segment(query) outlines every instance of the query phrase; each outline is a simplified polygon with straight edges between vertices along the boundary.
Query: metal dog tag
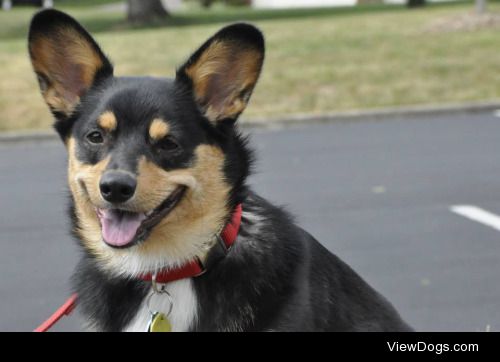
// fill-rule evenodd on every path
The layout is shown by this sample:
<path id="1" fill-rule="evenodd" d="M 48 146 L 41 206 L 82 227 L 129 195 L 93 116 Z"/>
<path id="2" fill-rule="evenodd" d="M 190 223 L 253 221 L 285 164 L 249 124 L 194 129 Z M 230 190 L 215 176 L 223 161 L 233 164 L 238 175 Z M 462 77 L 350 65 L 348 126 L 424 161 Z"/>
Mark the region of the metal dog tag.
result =
<path id="1" fill-rule="evenodd" d="M 151 313 L 151 317 L 147 330 L 149 332 L 171 332 L 172 328 L 171 324 L 167 317 L 162 313 L 154 312 L 155 313 Z"/>
<path id="2" fill-rule="evenodd" d="M 164 285 L 159 285 L 156 281 L 156 272 L 152 277 L 152 287 L 153 291 L 148 297 L 146 303 L 148 309 L 151 317 L 147 327 L 147 332 L 172 332 L 172 326 L 170 321 L 167 317 L 171 314 L 173 306 L 173 301 L 171 296 L 166 289 Z M 168 311 L 166 314 L 158 312 L 151 308 L 151 300 L 154 295 L 165 297 L 169 304 Z"/>

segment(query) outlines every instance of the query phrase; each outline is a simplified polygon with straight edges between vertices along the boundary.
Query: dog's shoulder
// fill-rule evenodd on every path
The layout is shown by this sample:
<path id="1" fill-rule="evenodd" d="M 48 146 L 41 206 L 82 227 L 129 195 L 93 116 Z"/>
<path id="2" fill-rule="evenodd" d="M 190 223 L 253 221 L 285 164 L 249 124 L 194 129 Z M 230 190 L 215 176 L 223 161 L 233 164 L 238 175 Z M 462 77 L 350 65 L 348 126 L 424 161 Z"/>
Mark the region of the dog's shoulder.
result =
<path id="1" fill-rule="evenodd" d="M 276 330 L 296 331 L 319 330 L 330 331 L 349 330 L 353 331 L 410 330 L 389 302 L 372 288 L 350 267 L 326 248 L 310 234 L 295 224 L 293 217 L 283 208 L 275 206 L 255 193 L 250 193 L 244 204 L 240 232 L 234 248 L 218 266 L 201 280 L 195 282 L 200 305 L 203 310 L 200 316 L 212 316 L 206 319 L 201 318 L 197 327 L 202 330 Z M 214 296 L 218 303 L 212 303 Z"/>

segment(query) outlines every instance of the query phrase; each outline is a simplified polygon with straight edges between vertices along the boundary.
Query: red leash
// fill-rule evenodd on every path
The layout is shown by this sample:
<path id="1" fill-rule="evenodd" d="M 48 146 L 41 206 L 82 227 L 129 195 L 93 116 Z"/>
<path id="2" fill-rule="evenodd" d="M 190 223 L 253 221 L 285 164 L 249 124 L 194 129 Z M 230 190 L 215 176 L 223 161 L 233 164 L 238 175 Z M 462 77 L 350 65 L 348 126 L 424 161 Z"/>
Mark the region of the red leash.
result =
<path id="1" fill-rule="evenodd" d="M 32 332 L 45 332 L 58 322 L 64 315 L 69 315 L 74 309 L 76 304 L 77 294 L 72 294 L 63 305 L 52 314 L 49 318 Z"/>
<path id="2" fill-rule="evenodd" d="M 210 265 L 204 265 L 199 262 L 199 260 L 195 260 L 177 269 L 170 269 L 160 272 L 157 277 L 155 275 L 155 281 L 159 283 L 167 283 L 176 280 L 202 275 Z M 224 228 L 220 236 L 226 248 L 225 253 L 232 246 L 237 237 L 241 223 L 242 209 L 242 205 L 238 204 L 235 209 L 230 222 Z M 76 306 L 77 294 L 73 294 L 68 298 L 64 304 L 60 307 L 44 322 L 33 331 L 35 332 L 46 332 L 51 328 L 65 315 L 70 315 Z M 153 279 L 151 274 L 148 274 L 141 277 L 142 280 L 149 281 Z"/>

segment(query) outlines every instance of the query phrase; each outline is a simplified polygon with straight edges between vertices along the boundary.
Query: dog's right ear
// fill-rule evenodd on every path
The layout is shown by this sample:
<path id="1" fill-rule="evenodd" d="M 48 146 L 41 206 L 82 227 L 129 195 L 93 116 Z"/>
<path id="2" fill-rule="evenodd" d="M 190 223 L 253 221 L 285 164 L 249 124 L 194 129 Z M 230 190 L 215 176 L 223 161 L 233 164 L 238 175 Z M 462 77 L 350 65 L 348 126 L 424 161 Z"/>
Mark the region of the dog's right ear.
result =
<path id="1" fill-rule="evenodd" d="M 112 76 L 113 72 L 112 66 L 97 44 L 84 28 L 73 18 L 57 10 L 44 10 L 34 16 L 31 23 L 29 33 L 29 52 L 34 71 L 37 75 L 41 91 L 45 101 L 56 118 L 55 128 L 64 140 L 71 127 L 71 117 L 81 98 L 89 89 L 103 79 Z"/>

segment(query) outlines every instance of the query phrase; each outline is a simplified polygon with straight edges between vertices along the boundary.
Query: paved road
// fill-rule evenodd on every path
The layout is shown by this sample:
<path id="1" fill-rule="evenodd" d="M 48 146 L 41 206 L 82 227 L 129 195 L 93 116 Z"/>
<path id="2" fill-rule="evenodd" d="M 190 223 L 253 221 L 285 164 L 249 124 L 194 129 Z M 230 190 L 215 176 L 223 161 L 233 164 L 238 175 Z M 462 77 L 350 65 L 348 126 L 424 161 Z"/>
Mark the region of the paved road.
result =
<path id="1" fill-rule="evenodd" d="M 348 263 L 397 306 L 404 317 L 418 330 L 439 331 L 459 331 L 500 330 L 500 231 L 452 213 L 449 206 L 460 204 L 474 205 L 500 215 L 500 119 L 489 113 L 448 117 L 397 119 L 378 121 L 369 120 L 272 130 L 248 130 L 258 151 L 258 173 L 251 179 L 256 189 L 274 202 L 288 205 L 303 226 Z M 58 306 L 68 294 L 68 277 L 77 258 L 77 248 L 68 235 L 65 214 L 65 159 L 63 146 L 54 141 L 36 144 L 18 144 L 0 147 L 0 330 L 29 330 Z M 71 316 L 58 327 L 63 330 L 78 329 L 78 319 Z"/>

